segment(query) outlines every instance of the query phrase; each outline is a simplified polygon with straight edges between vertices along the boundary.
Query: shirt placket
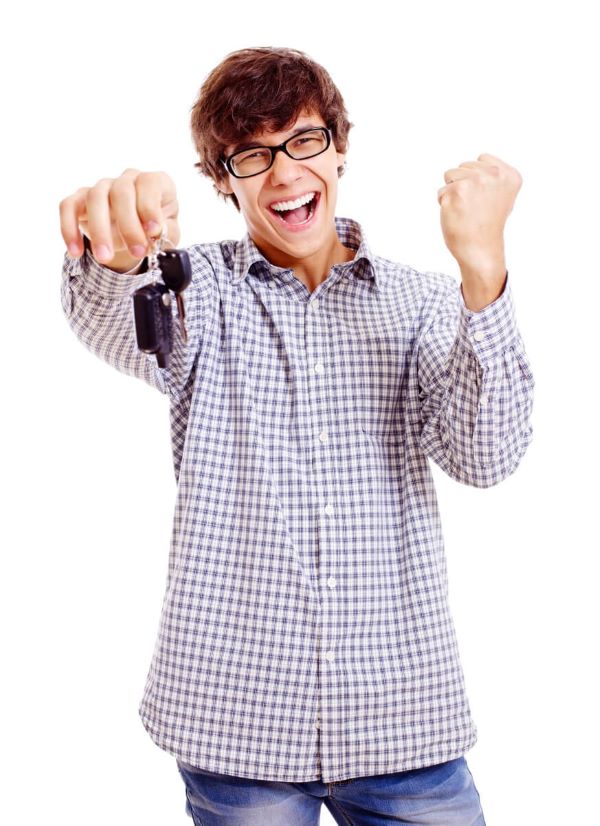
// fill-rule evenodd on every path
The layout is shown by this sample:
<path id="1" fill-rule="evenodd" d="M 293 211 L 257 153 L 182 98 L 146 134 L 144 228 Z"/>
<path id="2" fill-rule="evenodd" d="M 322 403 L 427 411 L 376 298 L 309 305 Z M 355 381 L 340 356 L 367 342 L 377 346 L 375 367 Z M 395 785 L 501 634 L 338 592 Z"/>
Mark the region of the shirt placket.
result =
<path id="1" fill-rule="evenodd" d="M 328 358 L 331 348 L 328 344 L 329 327 L 323 309 L 325 292 L 319 291 L 319 295 L 308 300 L 306 312 L 305 340 L 308 377 L 308 392 L 309 430 L 313 435 L 315 460 L 314 471 L 318 550 L 317 583 L 321 607 L 319 642 L 317 651 L 319 683 L 315 725 L 318 730 L 321 748 L 320 761 L 323 753 L 327 764 L 333 756 L 332 750 L 335 736 L 332 726 L 337 716 L 331 704 L 338 694 L 336 686 L 336 660 L 339 655 L 336 645 L 337 636 L 335 622 L 338 611 L 337 589 L 339 588 L 337 522 L 340 517 L 335 487 L 334 459 L 336 448 L 336 435 L 328 387 L 336 379 L 332 373 L 333 367 Z"/>

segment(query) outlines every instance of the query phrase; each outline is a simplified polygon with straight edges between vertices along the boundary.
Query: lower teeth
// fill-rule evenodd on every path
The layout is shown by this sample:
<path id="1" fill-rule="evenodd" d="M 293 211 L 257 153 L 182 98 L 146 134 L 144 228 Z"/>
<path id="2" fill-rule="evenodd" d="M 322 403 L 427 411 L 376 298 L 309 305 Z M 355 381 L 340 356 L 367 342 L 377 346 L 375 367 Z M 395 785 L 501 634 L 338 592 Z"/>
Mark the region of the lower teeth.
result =
<path id="1" fill-rule="evenodd" d="M 308 210 L 308 214 L 306 219 L 299 224 L 297 225 L 301 225 L 307 223 L 311 219 L 314 212 L 315 204 L 315 199 L 313 199 L 310 203 L 309 201 Z"/>

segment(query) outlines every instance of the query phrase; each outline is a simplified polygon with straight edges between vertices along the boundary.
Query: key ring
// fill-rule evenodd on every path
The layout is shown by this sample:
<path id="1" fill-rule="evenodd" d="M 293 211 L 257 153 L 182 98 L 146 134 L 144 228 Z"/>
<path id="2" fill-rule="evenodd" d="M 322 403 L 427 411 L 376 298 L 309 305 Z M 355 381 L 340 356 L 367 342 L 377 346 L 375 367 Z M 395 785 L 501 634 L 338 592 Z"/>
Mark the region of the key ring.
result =
<path id="1" fill-rule="evenodd" d="M 173 245 L 169 238 L 167 237 L 165 228 L 161 227 L 161 235 L 157 238 L 151 239 L 152 247 L 148 257 L 148 271 L 152 272 L 152 273 L 157 271 L 161 275 L 161 270 L 158 259 L 158 255 L 164 255 L 163 246 L 166 243 Z"/>

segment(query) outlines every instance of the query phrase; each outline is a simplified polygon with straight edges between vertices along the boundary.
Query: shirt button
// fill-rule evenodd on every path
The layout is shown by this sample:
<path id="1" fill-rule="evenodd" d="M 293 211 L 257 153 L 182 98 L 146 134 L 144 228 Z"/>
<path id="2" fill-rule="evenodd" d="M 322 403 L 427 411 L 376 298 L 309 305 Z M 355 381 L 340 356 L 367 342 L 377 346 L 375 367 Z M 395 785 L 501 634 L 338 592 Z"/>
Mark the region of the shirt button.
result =
<path id="1" fill-rule="evenodd" d="M 316 373 L 320 374 L 324 372 L 324 367 L 322 363 L 319 363 L 315 364 L 314 369 L 315 373 Z"/>
<path id="2" fill-rule="evenodd" d="M 328 651 L 325 656 L 328 661 L 333 661 L 335 656 L 333 651 Z"/>
<path id="3" fill-rule="evenodd" d="M 320 728 L 320 720 L 318 717 L 317 720 L 315 724 L 316 728 Z"/>
<path id="4" fill-rule="evenodd" d="M 336 583 L 336 579 L 333 577 L 329 577 L 327 581 L 327 584 L 329 588 L 331 588 L 335 587 Z"/>
<path id="5" fill-rule="evenodd" d="M 333 514 L 334 510 L 332 504 L 327 504 L 324 509 L 326 514 L 330 516 Z"/>
<path id="6" fill-rule="evenodd" d="M 485 334 L 483 331 L 479 330 L 473 334 L 473 340 L 477 341 L 481 341 L 485 338 Z"/>
<path id="7" fill-rule="evenodd" d="M 483 406 L 487 405 L 488 401 L 488 396 L 485 394 L 483 394 L 480 398 L 480 405 Z"/>
<path id="8" fill-rule="evenodd" d="M 349 282 L 349 278 L 346 276 L 345 276 L 340 279 L 340 283 L 345 285 Z"/>
<path id="9" fill-rule="evenodd" d="M 276 286 L 275 280 L 271 279 L 267 282 L 269 288 L 273 290 Z"/>
<path id="10" fill-rule="evenodd" d="M 328 439 L 328 435 L 326 431 L 322 431 L 319 435 L 319 438 L 321 442 L 326 442 Z"/>
<path id="11" fill-rule="evenodd" d="M 313 299 L 309 304 L 309 309 L 313 310 L 311 311 L 316 311 L 318 308 L 318 299 Z"/>

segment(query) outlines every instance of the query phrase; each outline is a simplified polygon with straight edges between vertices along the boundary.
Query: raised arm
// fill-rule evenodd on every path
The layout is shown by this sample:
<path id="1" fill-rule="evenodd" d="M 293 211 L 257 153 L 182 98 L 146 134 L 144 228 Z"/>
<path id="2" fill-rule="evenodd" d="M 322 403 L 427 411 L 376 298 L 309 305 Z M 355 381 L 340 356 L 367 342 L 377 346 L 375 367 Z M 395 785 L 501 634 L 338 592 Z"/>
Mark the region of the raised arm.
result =
<path id="1" fill-rule="evenodd" d="M 501 481 L 516 470 L 532 437 L 533 375 L 516 322 L 512 293 L 508 273 L 502 294 L 493 302 L 477 312 L 468 309 L 464 302 L 460 285 L 448 275 L 433 272 L 430 277 L 433 288 L 426 299 L 425 322 L 418 343 L 418 367 L 422 429 L 420 439 L 421 449 L 451 477 L 464 484 L 479 487 L 489 487 Z"/>

